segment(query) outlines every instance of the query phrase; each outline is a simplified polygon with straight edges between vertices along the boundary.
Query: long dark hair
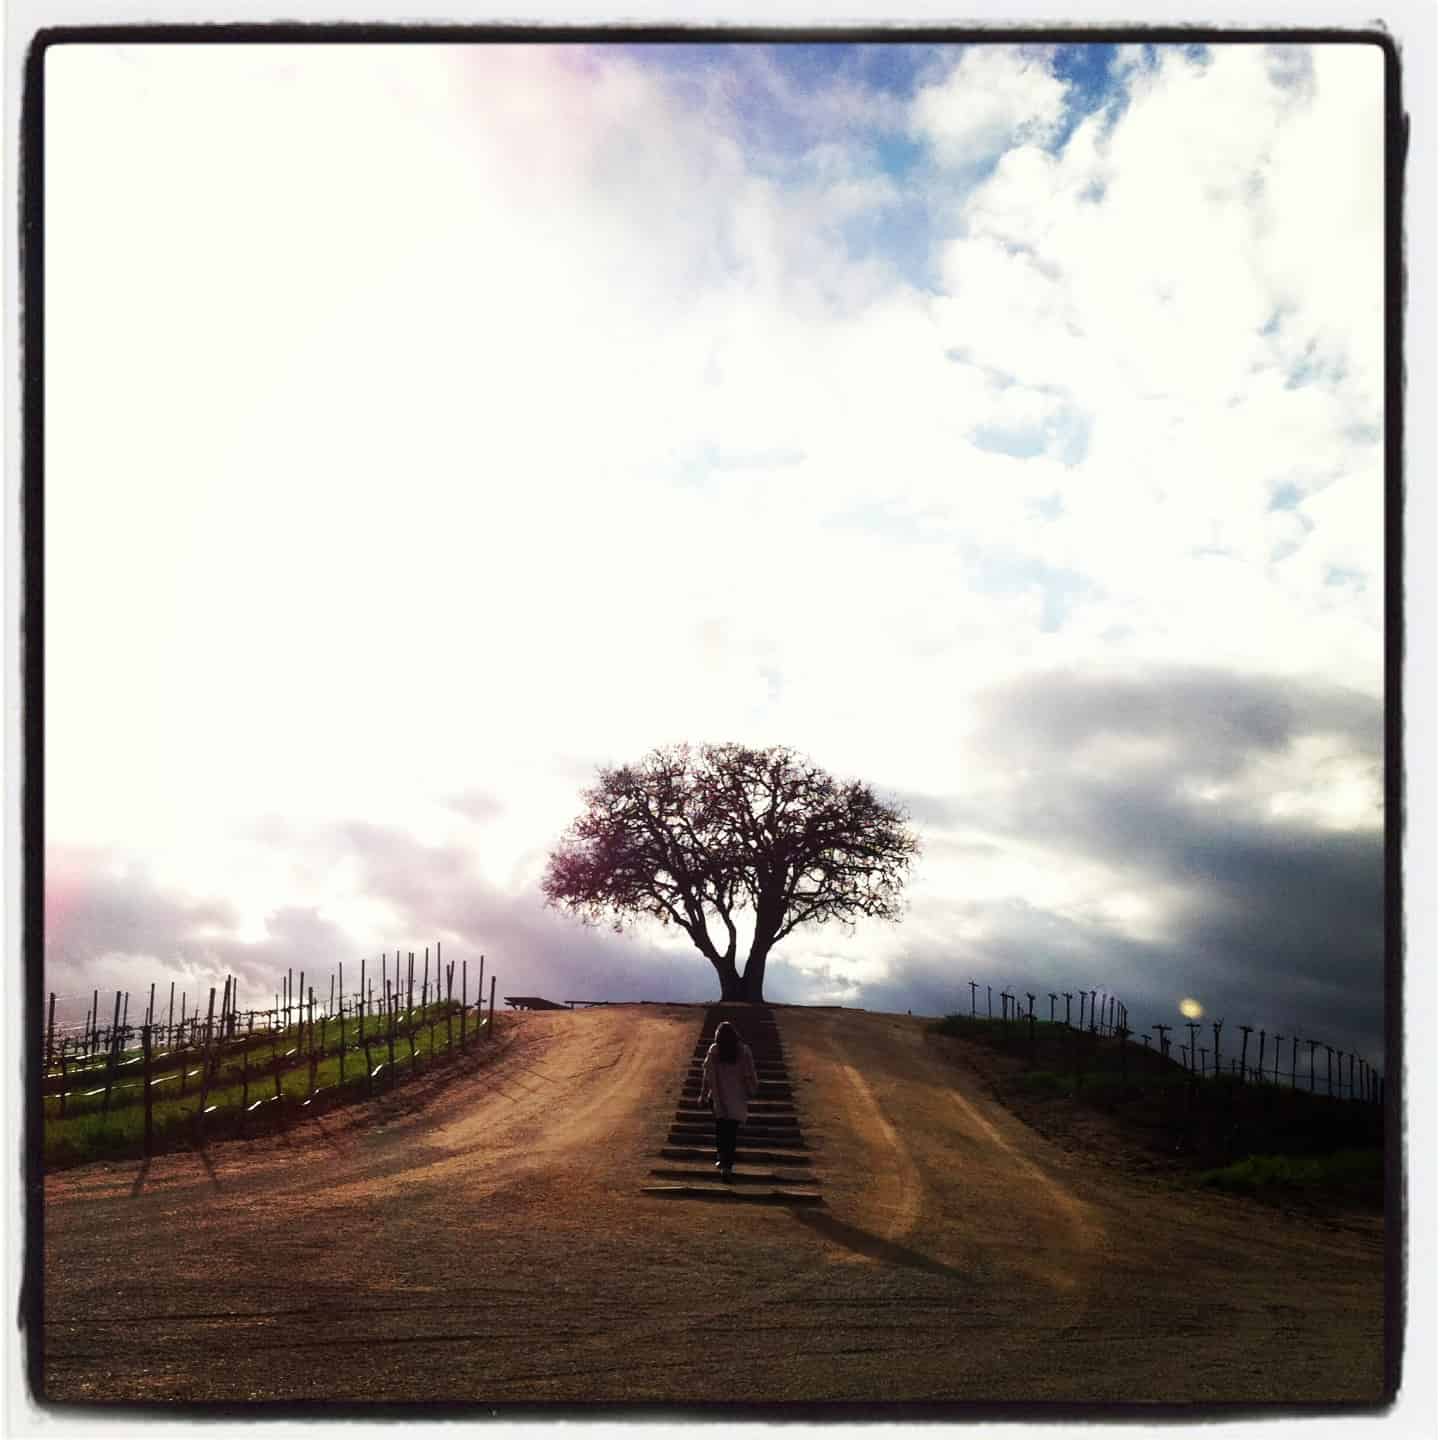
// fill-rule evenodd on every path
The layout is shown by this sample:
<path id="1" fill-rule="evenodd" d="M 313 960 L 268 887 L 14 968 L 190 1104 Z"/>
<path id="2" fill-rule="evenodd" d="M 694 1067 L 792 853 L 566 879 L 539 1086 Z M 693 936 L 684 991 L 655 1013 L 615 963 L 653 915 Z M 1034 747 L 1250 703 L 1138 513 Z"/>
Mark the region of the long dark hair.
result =
<path id="1" fill-rule="evenodd" d="M 729 1021 L 721 1021 L 716 1029 L 714 1040 L 717 1050 L 717 1058 L 724 1063 L 733 1063 L 738 1059 L 740 1040 L 739 1033 Z"/>

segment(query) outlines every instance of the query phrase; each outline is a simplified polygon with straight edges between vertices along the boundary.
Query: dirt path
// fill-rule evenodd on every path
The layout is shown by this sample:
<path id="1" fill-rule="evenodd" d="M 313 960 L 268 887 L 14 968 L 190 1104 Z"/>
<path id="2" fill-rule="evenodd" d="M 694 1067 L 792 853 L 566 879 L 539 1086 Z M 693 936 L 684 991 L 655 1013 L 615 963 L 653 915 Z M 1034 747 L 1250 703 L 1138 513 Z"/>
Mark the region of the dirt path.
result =
<path id="1" fill-rule="evenodd" d="M 328 1117 L 269 1141 L 215 1146 L 207 1163 L 188 1155 L 60 1173 L 46 1182 L 47 1389 L 54 1400 L 190 1399 L 511 1402 L 798 1400 L 1369 1401 L 1381 1393 L 1382 1255 L 1379 1230 L 1291 1222 L 1247 1201 L 1163 1191 L 1057 1149 L 999 1108 L 917 1019 L 843 1011 L 776 1009 L 826 1206 L 806 1210 L 658 1199 L 639 1194 L 664 1137 L 701 1007 L 637 1006 L 508 1017 L 491 1063 L 424 1096 L 423 1083 L 379 1116 Z"/>

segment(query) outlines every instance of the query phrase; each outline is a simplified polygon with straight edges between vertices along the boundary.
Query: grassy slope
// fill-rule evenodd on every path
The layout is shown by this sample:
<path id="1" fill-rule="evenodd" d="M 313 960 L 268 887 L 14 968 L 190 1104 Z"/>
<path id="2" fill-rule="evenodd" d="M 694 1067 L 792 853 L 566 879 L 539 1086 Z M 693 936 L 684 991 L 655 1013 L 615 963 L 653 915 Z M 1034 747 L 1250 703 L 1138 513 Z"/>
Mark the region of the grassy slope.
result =
<path id="1" fill-rule="evenodd" d="M 1026 1025 L 952 1015 L 934 1024 L 935 1033 L 959 1039 L 990 1082 L 996 1097 L 1041 1132 L 1059 1140 L 1076 1132 L 1076 1117 L 1085 1117 L 1090 1135 L 1103 1129 L 1106 1139 L 1138 1158 L 1141 1167 L 1186 1178 L 1191 1182 L 1280 1202 L 1378 1209 L 1383 1205 L 1383 1133 L 1380 1107 L 1275 1084 L 1242 1084 L 1231 1075 L 1195 1077 L 1182 1064 L 1132 1043 L 1123 1052 L 1118 1041 L 1037 1020 L 1033 1049 Z"/>

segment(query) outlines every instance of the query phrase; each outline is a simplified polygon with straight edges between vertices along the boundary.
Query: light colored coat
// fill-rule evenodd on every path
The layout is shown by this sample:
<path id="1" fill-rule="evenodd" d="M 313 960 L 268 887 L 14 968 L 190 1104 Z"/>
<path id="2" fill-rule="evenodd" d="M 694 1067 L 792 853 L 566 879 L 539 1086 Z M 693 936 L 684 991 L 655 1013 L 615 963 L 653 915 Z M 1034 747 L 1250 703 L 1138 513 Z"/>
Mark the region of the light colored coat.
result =
<path id="1" fill-rule="evenodd" d="M 709 1097 L 714 1115 L 742 1122 L 747 1118 L 749 1099 L 758 1092 L 759 1082 L 753 1055 L 748 1045 L 741 1041 L 737 1061 L 728 1064 L 719 1060 L 717 1047 L 713 1042 L 707 1051 L 702 1070 L 701 1095 Z"/>

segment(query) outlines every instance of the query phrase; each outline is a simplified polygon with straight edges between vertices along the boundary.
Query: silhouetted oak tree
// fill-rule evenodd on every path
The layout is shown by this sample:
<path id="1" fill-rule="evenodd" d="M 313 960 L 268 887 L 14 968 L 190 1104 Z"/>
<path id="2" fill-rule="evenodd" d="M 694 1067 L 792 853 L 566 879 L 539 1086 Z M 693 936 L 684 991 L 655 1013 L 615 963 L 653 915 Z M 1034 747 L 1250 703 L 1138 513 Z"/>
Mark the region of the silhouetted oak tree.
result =
<path id="1" fill-rule="evenodd" d="M 629 918 L 647 916 L 680 926 L 718 972 L 722 1000 L 761 1001 L 766 960 L 773 947 L 801 924 L 872 917 L 898 919 L 905 879 L 919 844 L 900 809 L 882 802 L 862 782 L 841 783 L 788 748 L 726 744 L 656 749 L 635 765 L 600 770 L 597 784 L 583 792 L 585 807 L 550 856 L 542 886 L 548 902 L 594 924 L 607 919 L 618 932 Z M 737 971 L 738 919 L 748 912 L 754 928 L 743 971 Z"/>

